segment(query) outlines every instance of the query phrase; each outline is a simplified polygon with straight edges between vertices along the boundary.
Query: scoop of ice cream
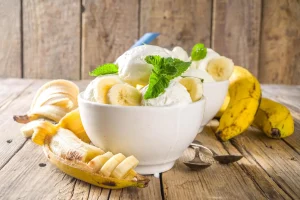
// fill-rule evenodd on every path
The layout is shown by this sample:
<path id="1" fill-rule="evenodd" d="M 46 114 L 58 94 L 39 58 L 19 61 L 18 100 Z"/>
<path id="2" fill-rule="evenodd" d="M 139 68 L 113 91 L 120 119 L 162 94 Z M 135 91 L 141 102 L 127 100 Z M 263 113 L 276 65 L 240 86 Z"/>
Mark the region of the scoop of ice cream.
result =
<path id="1" fill-rule="evenodd" d="M 149 64 L 144 60 L 146 56 L 151 55 L 158 55 L 162 57 L 176 57 L 176 56 L 173 52 L 161 47 L 150 45 L 143 45 L 131 49 L 127 51 L 116 60 L 115 64 L 117 64 L 119 68 L 119 75 L 122 80 L 134 86 L 138 85 L 136 84 L 143 85 L 147 85 L 148 83 L 151 72 L 153 66 Z"/>
<path id="2" fill-rule="evenodd" d="M 170 82 L 169 87 L 165 89 L 164 93 L 160 94 L 158 97 L 150 99 L 146 99 L 146 101 L 143 97 L 142 104 L 142 105 L 147 106 L 164 106 L 181 105 L 188 104 L 192 102 L 190 95 L 184 86 L 177 81 L 179 80 L 174 80 Z M 141 91 L 142 95 L 144 96 L 149 86 L 145 86 Z"/>
<path id="3" fill-rule="evenodd" d="M 173 48 L 172 52 L 175 54 L 176 58 L 177 58 L 183 61 L 190 61 L 190 59 L 186 51 L 182 48 L 178 46 L 177 46 Z"/>
<path id="4" fill-rule="evenodd" d="M 189 68 L 186 72 L 181 75 L 184 76 L 188 76 L 193 77 L 200 78 L 204 80 L 204 82 L 216 82 L 213 78 L 206 70 L 191 68 Z"/>

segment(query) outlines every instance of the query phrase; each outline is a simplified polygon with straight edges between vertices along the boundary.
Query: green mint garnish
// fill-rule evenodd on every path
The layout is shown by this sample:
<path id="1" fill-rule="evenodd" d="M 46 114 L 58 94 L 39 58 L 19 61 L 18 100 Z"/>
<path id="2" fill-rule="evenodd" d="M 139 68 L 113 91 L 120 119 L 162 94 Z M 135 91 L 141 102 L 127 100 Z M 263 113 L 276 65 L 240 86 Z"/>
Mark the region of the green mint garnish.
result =
<path id="1" fill-rule="evenodd" d="M 105 64 L 97 67 L 97 68 L 90 72 L 89 73 L 90 76 L 97 76 L 109 74 L 114 74 L 118 73 L 118 66 L 112 63 L 107 63 Z"/>
<path id="2" fill-rule="evenodd" d="M 193 61 L 197 61 L 202 59 L 206 57 L 207 53 L 207 50 L 205 46 L 203 45 L 205 44 L 199 43 L 197 45 L 196 43 L 192 49 L 191 53 L 191 57 Z"/>
<path id="3" fill-rule="evenodd" d="M 192 62 L 185 62 L 178 59 L 169 57 L 170 58 L 163 58 L 159 56 L 148 56 L 144 59 L 148 64 L 152 64 L 153 66 L 152 72 L 149 79 L 149 85 L 147 90 L 144 96 L 144 99 L 149 99 L 158 97 L 160 94 L 164 92 L 165 88 L 167 88 L 168 87 L 171 80 L 179 76 L 184 72 L 187 70 L 191 63 Z"/>

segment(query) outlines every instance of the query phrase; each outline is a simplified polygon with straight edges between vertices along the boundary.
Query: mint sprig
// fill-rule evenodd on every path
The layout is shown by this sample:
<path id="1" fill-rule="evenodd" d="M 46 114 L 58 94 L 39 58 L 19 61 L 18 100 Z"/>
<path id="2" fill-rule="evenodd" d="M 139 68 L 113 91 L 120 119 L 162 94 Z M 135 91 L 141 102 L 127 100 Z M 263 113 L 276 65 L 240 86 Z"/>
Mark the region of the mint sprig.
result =
<path id="1" fill-rule="evenodd" d="M 197 43 L 197 45 L 196 43 L 192 49 L 191 53 L 191 57 L 193 61 L 197 61 L 202 59 L 206 57 L 207 53 L 207 48 L 203 45 L 205 44 L 199 43 Z"/>
<path id="2" fill-rule="evenodd" d="M 153 66 L 152 72 L 149 79 L 149 85 L 147 90 L 144 96 L 144 99 L 149 99 L 158 97 L 160 94 L 164 92 L 165 88 L 167 88 L 168 87 L 171 80 L 179 76 L 184 72 L 187 70 L 191 63 L 192 62 L 185 62 L 178 59 L 169 57 L 170 58 L 163 58 L 159 56 L 153 55 L 145 57 L 145 61 L 149 64 L 152 64 Z"/>
<path id="3" fill-rule="evenodd" d="M 110 74 L 114 74 L 118 73 L 118 66 L 112 63 L 107 63 L 105 64 L 97 67 L 97 68 L 90 72 L 89 73 L 90 76 L 97 76 Z"/>

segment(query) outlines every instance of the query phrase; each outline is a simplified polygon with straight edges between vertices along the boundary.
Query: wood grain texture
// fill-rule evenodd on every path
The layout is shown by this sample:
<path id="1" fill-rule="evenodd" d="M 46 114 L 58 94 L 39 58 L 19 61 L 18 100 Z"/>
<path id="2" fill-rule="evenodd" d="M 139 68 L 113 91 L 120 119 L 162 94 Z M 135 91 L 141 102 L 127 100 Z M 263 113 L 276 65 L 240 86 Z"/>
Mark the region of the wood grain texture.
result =
<path id="1" fill-rule="evenodd" d="M 0 77 L 16 77 L 21 78 L 22 75 L 21 70 L 21 11 L 21 0 L 0 0 Z"/>
<path id="2" fill-rule="evenodd" d="M 203 43 L 207 46 L 210 46 L 211 24 L 211 12 L 212 0 L 183 0 L 171 1 L 149 0 L 141 0 L 140 27 L 140 36 L 147 32 L 158 32 L 161 34 L 153 44 L 169 48 L 172 48 L 176 46 L 181 46 L 189 53 L 194 44 L 199 42 Z"/>
<path id="3" fill-rule="evenodd" d="M 222 55 L 223 55 L 232 59 L 236 65 L 242 66 L 248 69 L 256 76 L 258 75 L 259 55 L 259 45 L 261 18 L 261 0 L 215 0 L 213 7 L 212 42 L 212 48 Z"/>
<path id="4" fill-rule="evenodd" d="M 154 176 L 148 176 L 148 177 L 150 180 L 148 187 L 142 189 L 138 188 L 125 188 L 121 190 L 112 190 L 109 199 L 114 200 L 118 199 L 127 200 L 132 199 L 130 200 L 147 199 L 151 199 L 156 200 L 162 199 L 161 194 L 160 182 L 159 178 L 155 178 Z"/>
<path id="5" fill-rule="evenodd" d="M 82 15 L 82 79 L 92 78 L 87 73 L 99 65 L 109 62 L 113 62 L 125 51 L 131 47 L 134 42 L 138 37 L 138 18 L 139 0 L 129 0 L 125 1 L 119 0 L 113 1 L 105 0 L 101 1 L 97 0 L 83 0 L 84 11 Z"/>
<path id="6" fill-rule="evenodd" d="M 266 195 L 260 189 L 247 173 L 236 163 L 227 165 L 223 165 L 214 162 L 209 168 L 198 171 L 191 171 L 181 162 L 184 161 L 191 160 L 194 155 L 194 150 L 188 149 L 180 159 L 176 163 L 173 169 L 163 174 L 162 179 L 163 183 L 165 199 L 208 199 L 212 198 L 217 199 L 239 199 L 243 196 L 243 199 L 264 199 Z M 215 137 L 210 127 L 205 127 L 204 131 L 197 135 L 197 139 L 214 149 L 217 153 L 224 154 L 228 154 L 224 147 Z M 256 165 L 252 165 L 248 163 L 252 167 L 257 167 Z M 240 154 L 236 150 L 235 154 Z M 246 162 L 245 160 L 240 162 Z"/>
<path id="7" fill-rule="evenodd" d="M 268 138 L 265 134 L 258 130 L 253 128 L 248 128 L 247 132 L 243 133 L 242 137 L 236 137 L 233 139 L 234 143 L 238 148 L 243 149 L 250 154 L 250 155 L 264 170 L 289 197 L 293 199 L 298 199 L 300 195 L 300 188 L 299 184 L 300 178 L 300 155 L 282 140 L 276 140 Z"/>
<path id="8" fill-rule="evenodd" d="M 80 0 L 67 0 L 63 1 L 57 0 L 50 1 L 36 0 L 27 0 L 23 2 L 23 32 L 24 48 L 23 52 L 24 58 L 24 77 L 29 78 L 50 78 L 55 79 L 59 78 L 70 79 L 80 79 L 80 7 L 81 9 Z"/>
<path id="9" fill-rule="evenodd" d="M 300 12 L 300 0 L 273 0 L 271 1 L 264 1 L 262 9 L 263 14 L 262 25 L 261 46 L 260 55 L 259 80 L 263 83 L 269 83 L 300 84 Z"/>

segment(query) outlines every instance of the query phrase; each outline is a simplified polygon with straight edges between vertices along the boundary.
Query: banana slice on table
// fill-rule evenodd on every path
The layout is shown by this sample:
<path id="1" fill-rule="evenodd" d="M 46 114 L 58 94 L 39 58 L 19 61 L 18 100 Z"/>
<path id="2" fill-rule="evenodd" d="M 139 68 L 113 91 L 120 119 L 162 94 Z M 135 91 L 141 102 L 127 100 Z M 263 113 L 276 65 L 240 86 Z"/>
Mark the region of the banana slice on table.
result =
<path id="1" fill-rule="evenodd" d="M 186 88 L 190 95 L 193 102 L 197 101 L 201 99 L 203 95 L 203 87 L 201 79 L 193 77 L 185 77 L 179 80 L 179 82 Z"/>
<path id="2" fill-rule="evenodd" d="M 212 60 L 209 61 L 206 69 L 209 74 L 217 81 L 221 81 L 228 80 L 233 72 L 234 68 L 234 64 L 231 59 L 229 59 L 223 56 L 212 59 Z"/>
<path id="3" fill-rule="evenodd" d="M 130 85 L 126 84 L 116 84 L 110 89 L 108 93 L 108 97 L 109 103 L 114 105 L 131 106 L 136 106 L 140 105 L 141 101 L 141 96 L 142 96 L 138 89 Z"/>
<path id="4" fill-rule="evenodd" d="M 108 75 L 110 76 L 105 76 L 101 77 L 96 81 L 94 89 L 94 96 L 95 100 L 99 103 L 108 104 L 109 102 L 108 97 L 108 93 L 109 91 L 114 85 L 122 83 L 121 79 L 116 75 Z"/>

